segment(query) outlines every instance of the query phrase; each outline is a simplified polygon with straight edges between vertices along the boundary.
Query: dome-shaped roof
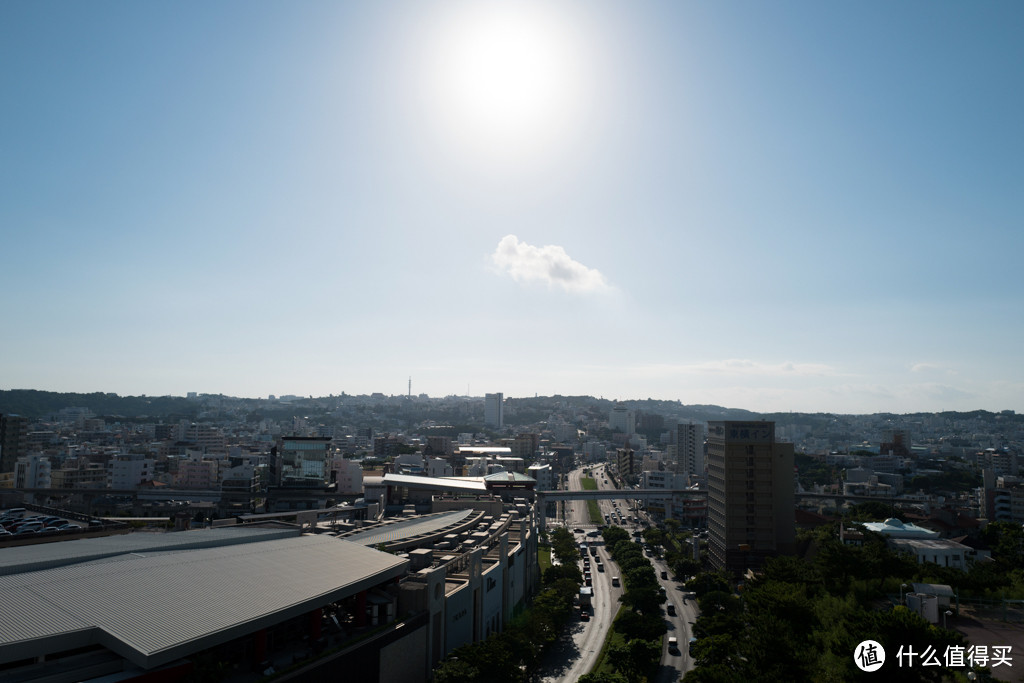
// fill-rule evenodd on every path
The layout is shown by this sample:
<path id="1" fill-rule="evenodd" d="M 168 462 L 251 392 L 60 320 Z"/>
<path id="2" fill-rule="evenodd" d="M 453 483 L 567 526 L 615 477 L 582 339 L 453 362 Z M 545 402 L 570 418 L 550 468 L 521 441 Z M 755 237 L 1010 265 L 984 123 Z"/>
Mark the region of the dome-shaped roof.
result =
<path id="1" fill-rule="evenodd" d="M 888 526 L 899 527 L 903 527 L 903 522 L 896 518 L 889 518 L 884 521 L 884 524 Z"/>

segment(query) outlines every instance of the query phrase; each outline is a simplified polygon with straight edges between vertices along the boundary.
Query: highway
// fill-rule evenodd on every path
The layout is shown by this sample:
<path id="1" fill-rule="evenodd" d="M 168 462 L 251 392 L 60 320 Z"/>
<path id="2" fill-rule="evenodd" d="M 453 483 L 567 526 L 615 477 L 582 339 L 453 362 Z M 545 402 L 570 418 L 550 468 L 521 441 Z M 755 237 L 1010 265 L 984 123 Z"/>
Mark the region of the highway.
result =
<path id="1" fill-rule="evenodd" d="M 619 608 L 619 598 L 623 588 L 611 586 L 611 577 L 619 574 L 606 552 L 601 537 L 589 537 L 584 534 L 596 530 L 590 521 L 586 501 L 568 501 L 565 524 L 568 529 L 586 529 L 585 533 L 574 533 L 577 542 L 597 542 L 597 551 L 605 570 L 599 572 L 595 558 L 587 554 L 594 593 L 590 621 L 578 621 L 571 627 L 570 638 L 558 645 L 545 663 L 541 680 L 545 683 L 573 683 L 593 668 L 609 631 L 613 619 Z M 582 470 L 574 470 L 568 476 L 569 490 L 582 490 L 581 482 Z"/>
<path id="2" fill-rule="evenodd" d="M 696 621 L 698 610 L 695 600 L 686 598 L 689 593 L 683 589 L 682 582 L 673 580 L 673 572 L 662 556 L 650 557 L 660 584 L 665 588 L 667 601 L 663 607 L 668 630 L 663 640 L 661 664 L 654 683 L 668 683 L 677 680 L 694 667 L 693 661 L 688 652 L 688 645 L 691 635 L 692 623 Z M 609 506 L 601 512 L 616 511 L 624 517 L 630 514 L 634 515 L 635 524 L 623 524 L 631 533 L 636 529 L 642 529 L 651 522 L 646 513 L 639 511 L 629 512 L 627 501 L 618 501 L 619 508 L 612 507 L 612 502 L 600 501 L 601 506 Z M 599 489 L 616 488 L 610 479 L 608 484 L 604 484 L 603 467 L 595 470 Z M 678 649 L 674 652 L 669 650 L 668 641 L 670 637 L 677 637 Z M 668 613 L 669 605 L 674 606 L 675 616 Z M 661 578 L 663 571 L 668 578 Z"/>
<path id="3" fill-rule="evenodd" d="M 545 683 L 572 683 L 593 668 L 620 605 L 618 600 L 623 588 L 611 586 L 611 577 L 620 575 L 617 567 L 612 563 L 600 537 L 586 536 L 596 529 L 590 519 L 586 501 L 566 501 L 564 524 L 570 530 L 579 529 L 583 532 L 574 534 L 578 542 L 598 542 L 597 550 L 606 571 L 600 572 L 594 559 L 590 560 L 591 577 L 594 590 L 592 617 L 588 622 L 580 621 L 572 626 L 570 635 L 548 658 L 540 679 Z M 663 640 L 661 665 L 654 680 L 658 683 L 668 683 L 678 680 L 694 666 L 688 650 L 692 624 L 696 619 L 698 611 L 695 601 L 687 598 L 688 592 L 682 590 L 682 584 L 673 580 L 672 572 L 662 557 L 650 557 L 660 583 L 666 590 L 665 619 L 668 630 Z M 628 510 L 632 500 L 600 500 L 598 504 L 603 515 L 608 515 L 612 523 L 619 523 L 631 533 L 650 522 L 642 512 Z M 603 465 L 589 468 L 600 490 L 616 488 L 611 480 L 606 481 Z M 581 480 L 585 469 L 581 468 L 570 472 L 567 477 L 569 490 L 583 490 Z M 669 651 L 668 638 L 677 637 L 678 651 Z M 668 614 L 668 604 L 674 605 L 675 615 Z M 630 515 L 635 519 L 631 524 L 627 519 Z M 660 578 L 663 570 L 668 578 Z"/>

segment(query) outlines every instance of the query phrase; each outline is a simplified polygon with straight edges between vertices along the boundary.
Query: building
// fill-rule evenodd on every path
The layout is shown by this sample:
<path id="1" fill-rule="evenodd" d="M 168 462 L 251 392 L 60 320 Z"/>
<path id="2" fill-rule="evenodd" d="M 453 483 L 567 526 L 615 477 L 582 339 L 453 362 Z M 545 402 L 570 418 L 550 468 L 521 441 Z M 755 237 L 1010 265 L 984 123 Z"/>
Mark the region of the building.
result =
<path id="1" fill-rule="evenodd" d="M 116 457 L 110 461 L 110 485 L 111 489 L 124 490 L 134 489 L 144 482 L 153 481 L 154 475 L 155 460 L 138 455 L 126 455 Z"/>
<path id="2" fill-rule="evenodd" d="M 28 419 L 21 416 L 8 414 L 0 414 L 0 472 L 13 472 L 15 464 L 19 458 L 27 455 Z"/>
<path id="3" fill-rule="evenodd" d="M 283 486 L 306 488 L 310 487 L 314 488 L 323 487 L 327 482 L 329 475 L 328 473 L 330 438 L 290 436 L 282 439 L 278 455 L 277 484 Z"/>
<path id="4" fill-rule="evenodd" d="M 639 461 L 634 457 L 634 451 L 629 448 L 621 448 L 616 450 L 616 465 L 617 471 L 620 477 L 631 479 L 637 474 L 637 466 Z"/>
<path id="5" fill-rule="evenodd" d="M 676 444 L 676 458 L 674 464 L 674 473 L 703 476 L 705 468 L 704 441 L 704 426 L 690 423 L 686 424 L 681 423 L 677 425 Z"/>
<path id="6" fill-rule="evenodd" d="M 669 471 L 644 469 L 640 477 L 640 488 L 645 490 L 654 489 L 672 490 L 685 488 L 686 476 Z M 663 498 L 648 498 L 646 504 L 647 510 L 665 516 L 671 516 L 673 495 L 667 493 Z"/>
<path id="7" fill-rule="evenodd" d="M 616 431 L 626 434 L 632 434 L 635 430 L 635 413 L 624 406 L 617 405 L 612 407 L 609 413 L 609 428 L 612 432 Z"/>
<path id="8" fill-rule="evenodd" d="M 712 564 L 716 569 L 737 573 L 760 566 L 766 557 L 795 552 L 794 494 L 793 475 L 794 452 L 792 444 L 775 442 L 773 421 L 716 421 L 708 423 L 708 514 L 709 548 Z"/>
<path id="9" fill-rule="evenodd" d="M 51 488 L 51 464 L 49 459 L 41 455 L 31 455 L 19 458 L 15 463 L 14 476 L 14 488 Z"/>
<path id="10" fill-rule="evenodd" d="M 220 487 L 221 481 L 217 462 L 212 460 L 205 460 L 200 457 L 190 457 L 178 463 L 178 471 L 175 478 L 175 482 L 178 487 L 186 489 L 199 490 L 215 489 Z"/>
<path id="11" fill-rule="evenodd" d="M 530 466 L 527 470 L 527 474 L 537 481 L 536 490 L 555 490 L 556 477 L 553 472 L 550 464 L 540 464 L 539 463 Z"/>
<path id="12" fill-rule="evenodd" d="M 484 417 L 485 424 L 499 429 L 504 427 L 504 416 L 503 393 L 492 393 L 485 396 Z"/>
<path id="13" fill-rule="evenodd" d="M 316 512 L 297 513 L 299 524 L 258 528 L 241 525 L 172 533 L 135 533 L 6 549 L 0 561 L 0 586 L 8 606 L 0 636 L 0 667 L 5 680 L 108 681 L 256 680 L 269 669 L 293 674 L 289 680 L 358 680 L 370 683 L 427 683 L 434 666 L 455 648 L 482 640 L 504 628 L 522 609 L 539 584 L 536 517 L 525 503 L 502 506 L 501 502 L 452 498 L 445 512 L 342 532 L 343 538 L 318 527 Z M 457 541 L 442 554 L 431 550 L 449 536 Z"/>

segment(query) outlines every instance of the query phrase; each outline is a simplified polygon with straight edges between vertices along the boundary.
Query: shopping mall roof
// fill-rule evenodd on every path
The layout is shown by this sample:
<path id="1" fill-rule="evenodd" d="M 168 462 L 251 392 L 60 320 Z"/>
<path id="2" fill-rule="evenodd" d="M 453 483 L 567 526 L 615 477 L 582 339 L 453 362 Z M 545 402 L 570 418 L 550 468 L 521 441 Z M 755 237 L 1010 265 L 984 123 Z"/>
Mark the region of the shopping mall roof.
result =
<path id="1" fill-rule="evenodd" d="M 133 553 L 144 553 L 205 548 L 264 541 L 299 536 L 300 530 L 296 527 L 281 529 L 229 527 L 224 527 L 181 532 L 156 533 L 140 532 L 85 539 L 78 539 L 9 548 L 0 554 L 0 576 L 47 569 Z"/>
<path id="2" fill-rule="evenodd" d="M 357 532 L 345 535 L 344 540 L 367 546 L 375 546 L 381 543 L 389 543 L 425 534 L 438 532 L 446 528 L 460 523 L 477 512 L 472 509 L 463 509 L 377 525 Z"/>
<path id="3" fill-rule="evenodd" d="M 4 595 L 5 617 L 0 622 L 0 663 L 41 656 L 98 643 L 141 667 L 152 668 L 301 615 L 405 574 L 407 560 L 329 536 L 296 536 L 252 542 L 172 551 L 162 546 L 153 554 L 135 551 L 85 562 L 0 576 L 0 595 Z M 201 532 L 188 532 L 163 536 L 187 536 Z"/>

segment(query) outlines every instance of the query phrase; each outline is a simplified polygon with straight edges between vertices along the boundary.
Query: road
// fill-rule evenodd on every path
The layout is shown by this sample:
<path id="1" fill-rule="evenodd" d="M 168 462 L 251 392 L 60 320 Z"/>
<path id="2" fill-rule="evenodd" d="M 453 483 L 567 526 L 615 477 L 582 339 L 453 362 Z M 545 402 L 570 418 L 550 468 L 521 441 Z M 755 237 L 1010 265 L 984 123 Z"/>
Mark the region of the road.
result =
<path id="1" fill-rule="evenodd" d="M 577 542 L 597 543 L 597 554 L 602 560 L 604 571 L 598 571 L 596 560 L 588 554 L 594 595 L 590 621 L 578 621 L 570 628 L 570 636 L 557 646 L 545 662 L 540 680 L 546 683 L 572 683 L 591 670 L 595 664 L 619 606 L 618 600 L 622 593 L 622 588 L 611 586 L 611 578 L 619 574 L 605 550 L 601 539 L 576 533 Z M 585 501 L 570 501 L 566 511 L 566 527 L 570 529 L 580 528 L 593 531 Z M 582 470 L 575 470 L 569 473 L 569 490 L 583 490 L 580 481 Z"/>
<path id="2" fill-rule="evenodd" d="M 594 604 L 590 621 L 576 623 L 571 629 L 570 635 L 549 657 L 541 674 L 543 683 L 572 683 L 593 668 L 619 606 L 618 600 L 623 588 L 611 586 L 611 578 L 620 574 L 611 561 L 601 540 L 578 533 L 576 541 L 598 541 L 597 551 L 605 566 L 605 571 L 599 573 L 595 562 L 591 560 L 591 575 L 594 591 Z M 698 609 L 695 601 L 687 598 L 688 592 L 682 590 L 682 584 L 673 580 L 672 572 L 662 557 L 651 557 L 655 572 L 666 591 L 665 618 L 668 630 L 664 638 L 661 663 L 655 679 L 655 683 L 669 683 L 677 680 L 694 666 L 688 652 L 692 623 L 697 619 Z M 645 526 L 639 520 L 649 521 L 637 511 L 630 511 L 628 506 L 636 501 L 618 500 L 602 500 L 598 502 L 602 515 L 608 514 L 614 524 L 620 517 L 623 521 L 620 525 L 632 532 Z M 590 532 L 593 528 L 585 501 L 567 501 L 565 512 L 565 526 L 570 530 L 578 528 Z M 605 484 L 604 466 L 590 468 L 600 490 L 616 488 L 610 479 Z M 583 469 L 575 469 L 568 474 L 569 490 L 582 490 Z M 668 638 L 677 637 L 678 651 L 670 652 L 668 648 Z M 668 615 L 667 610 L 669 604 L 674 606 L 676 615 Z M 629 515 L 634 515 L 634 524 L 625 520 Z M 668 578 L 660 579 L 663 570 Z"/>
<path id="3" fill-rule="evenodd" d="M 667 601 L 664 606 L 666 623 L 668 630 L 663 640 L 663 649 L 660 667 L 655 679 L 655 683 L 668 683 L 677 680 L 695 666 L 688 652 L 688 645 L 692 632 L 692 625 L 696 620 L 699 611 L 695 600 L 686 598 L 688 591 L 682 590 L 682 583 L 673 580 L 673 572 L 662 556 L 650 557 L 660 584 L 665 588 Z M 646 514 L 638 510 L 632 513 L 637 523 L 624 525 L 628 530 L 641 529 L 652 521 Z M 598 487 L 604 489 L 615 488 L 609 479 L 609 484 L 604 484 L 605 477 L 597 475 Z M 678 648 L 675 652 L 669 650 L 668 639 L 673 636 L 677 638 Z M 627 503 L 618 500 L 620 513 L 624 516 L 629 514 Z M 673 605 L 676 613 L 674 616 L 668 613 L 668 605 Z M 627 506 L 627 511 L 621 511 L 622 506 Z M 662 572 L 668 577 L 663 579 Z"/>

